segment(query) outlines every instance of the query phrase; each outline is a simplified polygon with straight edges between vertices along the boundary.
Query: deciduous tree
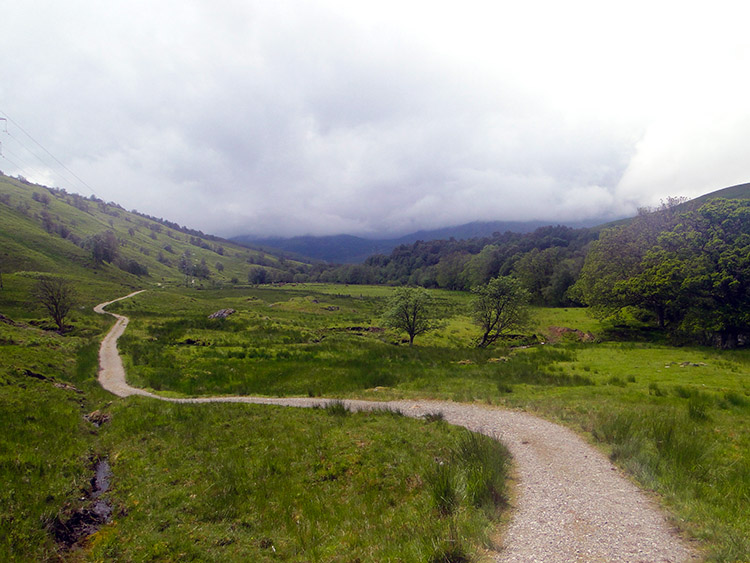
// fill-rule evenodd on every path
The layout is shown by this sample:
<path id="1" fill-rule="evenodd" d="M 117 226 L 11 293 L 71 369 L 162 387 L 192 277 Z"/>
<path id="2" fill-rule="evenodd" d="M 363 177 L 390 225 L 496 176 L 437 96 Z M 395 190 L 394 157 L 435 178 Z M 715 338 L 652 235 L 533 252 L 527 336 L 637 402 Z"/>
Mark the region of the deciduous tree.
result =
<path id="1" fill-rule="evenodd" d="M 414 338 L 418 335 L 425 333 L 438 327 L 439 323 L 434 316 L 434 311 L 431 305 L 431 298 L 427 290 L 420 288 L 397 288 L 388 303 L 388 308 L 384 316 L 384 321 L 387 326 L 406 332 L 409 337 L 409 345 L 413 346 Z"/>
<path id="2" fill-rule="evenodd" d="M 86 240 L 85 246 L 91 251 L 92 257 L 96 265 L 100 265 L 104 262 L 112 263 L 119 255 L 119 242 L 113 231 L 106 231 L 90 237 Z"/>
<path id="3" fill-rule="evenodd" d="M 76 301 L 76 294 L 72 282 L 61 277 L 42 276 L 38 280 L 32 291 L 32 295 L 36 300 L 40 304 L 45 308 L 53 319 L 60 332 L 63 332 L 65 326 L 64 321 L 74 306 Z"/>
<path id="4" fill-rule="evenodd" d="M 499 276 L 491 280 L 485 285 L 473 288 L 474 299 L 473 303 L 474 319 L 482 331 L 482 335 L 478 342 L 477 347 L 483 347 L 488 346 L 503 336 L 508 335 L 524 327 L 528 319 L 528 304 L 530 296 L 517 279 L 510 276 Z"/>

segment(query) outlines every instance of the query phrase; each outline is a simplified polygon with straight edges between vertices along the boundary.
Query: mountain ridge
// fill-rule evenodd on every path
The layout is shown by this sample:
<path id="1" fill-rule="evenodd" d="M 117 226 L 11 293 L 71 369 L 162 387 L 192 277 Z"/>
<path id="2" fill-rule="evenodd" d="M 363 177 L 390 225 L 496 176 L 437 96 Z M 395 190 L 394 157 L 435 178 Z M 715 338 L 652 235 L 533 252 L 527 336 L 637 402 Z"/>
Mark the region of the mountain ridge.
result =
<path id="1" fill-rule="evenodd" d="M 462 240 L 486 237 L 505 232 L 529 233 L 541 227 L 554 224 L 546 221 L 475 221 L 459 225 L 430 230 L 420 230 L 399 237 L 372 239 L 347 234 L 320 236 L 308 235 L 292 237 L 254 237 L 250 235 L 241 235 L 229 238 L 233 242 L 266 251 L 286 253 L 289 258 L 307 258 L 332 263 L 356 264 L 361 263 L 373 254 L 388 254 L 395 248 L 403 244 L 411 244 L 418 241 L 457 239 Z M 584 228 L 593 227 L 603 220 L 598 218 L 593 220 L 558 223 L 575 228 Z"/>

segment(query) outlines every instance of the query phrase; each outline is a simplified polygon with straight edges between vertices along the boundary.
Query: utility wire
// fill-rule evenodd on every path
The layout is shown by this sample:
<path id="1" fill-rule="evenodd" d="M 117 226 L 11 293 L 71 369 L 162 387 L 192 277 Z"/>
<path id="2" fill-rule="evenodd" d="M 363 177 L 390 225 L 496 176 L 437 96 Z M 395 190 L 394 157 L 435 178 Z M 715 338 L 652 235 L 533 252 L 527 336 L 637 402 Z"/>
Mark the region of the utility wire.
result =
<path id="1" fill-rule="evenodd" d="M 3 153 L 2 158 L 7 161 L 13 166 L 18 169 L 21 169 L 21 167 L 20 167 L 11 160 L 9 159 L 8 159 Z"/>
<path id="2" fill-rule="evenodd" d="M 29 165 L 27 161 L 20 155 L 16 153 L 12 150 L 6 145 L 4 145 L 4 151 L 8 153 L 16 159 L 21 165 L 14 164 L 14 166 L 23 172 L 24 174 L 29 175 L 29 172 L 41 177 L 45 176 L 43 172 L 34 166 Z"/>
<path id="3" fill-rule="evenodd" d="M 6 113 L 0 110 L 0 114 L 4 115 L 7 122 L 11 123 L 27 136 L 32 141 L 46 153 L 58 164 L 90 191 L 92 195 L 96 195 L 94 189 L 87 183 L 65 165 L 21 126 Z M 18 143 L 23 145 L 17 138 Z M 7 125 L 6 127 L 6 134 L 7 132 Z M 8 133 L 9 137 L 10 133 Z"/>

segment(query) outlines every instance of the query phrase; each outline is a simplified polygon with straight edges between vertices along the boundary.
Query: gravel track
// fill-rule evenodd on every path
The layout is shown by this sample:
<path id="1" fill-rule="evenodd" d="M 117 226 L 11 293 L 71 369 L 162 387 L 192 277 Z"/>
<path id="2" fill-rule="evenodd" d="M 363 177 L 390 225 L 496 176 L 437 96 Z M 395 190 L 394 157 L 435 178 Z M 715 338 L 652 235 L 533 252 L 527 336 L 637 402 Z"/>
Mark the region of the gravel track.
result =
<path id="1" fill-rule="evenodd" d="M 526 413 L 459 403 L 431 401 L 400 401 L 380 402 L 345 400 L 345 404 L 353 410 L 394 408 L 411 417 L 420 417 L 428 413 L 442 413 L 446 421 L 490 436 L 503 442 L 511 452 L 516 467 L 519 494 L 512 519 L 502 538 L 503 549 L 495 556 L 498 562 L 532 563 L 595 562 L 676 562 L 699 561 L 699 556 L 676 532 L 652 500 L 619 472 L 605 457 L 570 430 Z M 116 344 L 128 323 L 127 317 L 110 313 L 118 320 L 101 343 L 99 380 L 105 389 L 120 397 L 140 395 L 175 403 L 233 402 L 301 407 L 324 406 L 328 400 L 301 398 L 225 397 L 167 398 L 128 385 Z M 94 311 L 105 314 L 104 308 L 118 299 L 97 306 Z M 135 292 L 119 299 L 125 299 L 139 293 Z"/>

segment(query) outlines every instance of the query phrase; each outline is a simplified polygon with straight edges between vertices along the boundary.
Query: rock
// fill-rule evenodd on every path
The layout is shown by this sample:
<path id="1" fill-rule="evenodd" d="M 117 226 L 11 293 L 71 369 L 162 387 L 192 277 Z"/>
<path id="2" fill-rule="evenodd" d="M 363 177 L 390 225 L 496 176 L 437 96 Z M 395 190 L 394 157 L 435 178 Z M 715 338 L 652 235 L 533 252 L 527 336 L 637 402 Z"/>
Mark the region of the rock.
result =
<path id="1" fill-rule="evenodd" d="M 564 339 L 571 339 L 582 342 L 592 342 L 596 341 L 596 337 L 590 333 L 586 333 L 580 330 L 566 327 L 549 326 L 550 342 L 558 342 Z"/>
<path id="2" fill-rule="evenodd" d="M 211 319 L 223 319 L 237 312 L 233 309 L 229 308 L 230 309 L 222 309 L 209 315 L 208 318 Z"/>
<path id="3" fill-rule="evenodd" d="M 66 383 L 58 382 L 53 382 L 53 384 L 56 388 L 60 388 L 60 389 L 72 391 L 78 394 L 83 394 L 83 391 L 70 384 Z"/>
<path id="4" fill-rule="evenodd" d="M 111 419 L 111 415 L 107 413 L 104 413 L 99 410 L 96 410 L 84 416 L 85 419 L 93 424 L 98 427 L 110 421 Z"/>

